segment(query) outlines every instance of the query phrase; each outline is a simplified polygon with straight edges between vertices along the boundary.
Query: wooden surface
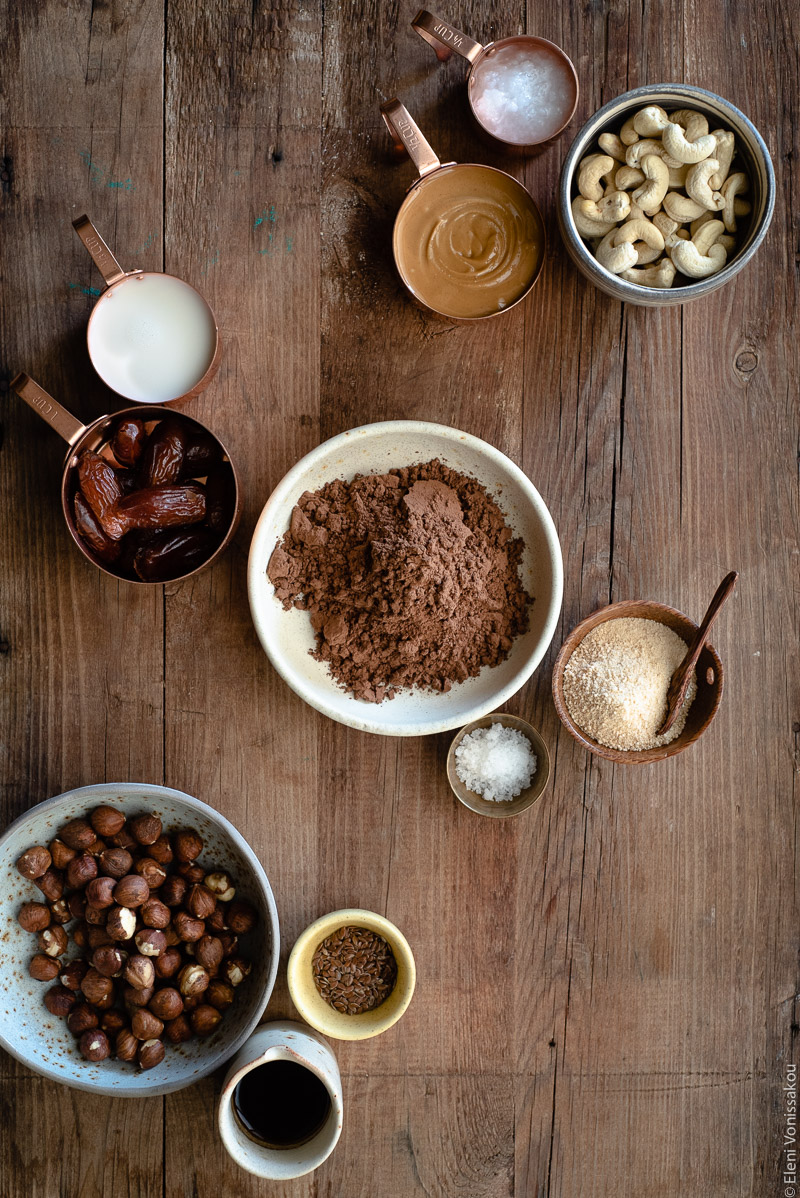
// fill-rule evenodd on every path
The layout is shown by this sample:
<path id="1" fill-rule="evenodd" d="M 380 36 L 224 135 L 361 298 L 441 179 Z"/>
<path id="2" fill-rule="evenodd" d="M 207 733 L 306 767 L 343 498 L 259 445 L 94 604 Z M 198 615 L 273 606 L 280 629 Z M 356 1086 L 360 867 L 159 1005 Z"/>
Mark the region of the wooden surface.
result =
<path id="1" fill-rule="evenodd" d="M 443 15 L 479 39 L 527 29 L 561 43 L 575 61 L 583 89 L 575 122 L 554 149 L 512 168 L 540 200 L 551 236 L 545 271 L 531 298 L 505 318 L 472 328 L 431 321 L 404 299 L 392 270 L 388 235 L 412 167 L 392 162 L 377 105 L 399 94 L 443 157 L 508 164 L 477 143 L 466 122 L 462 62 L 442 66 L 409 27 L 417 0 L 315 4 L 310 0 L 4 0 L 0 74 L 0 381 L 2 821 L 69 787 L 105 780 L 166 782 L 199 796 L 229 816 L 259 852 L 277 895 L 285 953 L 308 921 L 335 907 L 360 904 L 389 915 L 412 941 L 420 976 L 414 1003 L 396 1029 L 365 1044 L 335 1046 L 344 1077 L 345 1129 L 335 1156 L 312 1177 L 284 1186 L 259 1182 L 231 1164 L 214 1133 L 217 1077 L 160 1101 L 96 1098 L 47 1083 L 7 1056 L 0 1061 L 0 1192 L 4 1198 L 263 1195 L 324 1198 L 572 1198 L 576 1195 L 718 1198 L 782 1193 L 783 1082 L 798 1028 L 797 780 L 800 763 L 798 672 L 798 343 L 797 11 L 788 0 L 540 5 L 452 2 Z M 446 736 L 410 741 L 371 738 L 327 721 L 302 704 L 269 668 L 251 627 L 244 584 L 248 542 L 259 510 L 286 469 L 322 439 L 366 420 L 423 416 L 484 436 L 523 466 L 548 503 L 561 537 L 566 571 L 563 616 L 549 655 L 509 708 L 539 726 L 552 749 L 553 780 L 541 803 L 515 821 L 483 821 L 457 804 L 445 781 Z M 6 387 L 16 370 L 27 370 L 83 417 L 114 404 L 88 365 L 83 331 L 100 280 L 70 226 L 86 210 L 126 265 L 173 271 L 198 286 L 217 310 L 227 350 L 219 376 L 192 409 L 228 443 L 245 485 L 245 514 L 233 548 L 216 568 L 189 582 L 145 591 L 106 579 L 76 553 L 61 522 L 58 491 L 63 445 Z M 592 289 L 567 261 L 555 228 L 553 191 L 570 138 L 595 107 L 632 85 L 686 79 L 729 97 L 753 118 L 775 157 L 779 201 L 770 235 L 754 262 L 724 290 L 685 309 L 626 309 Z M 722 574 L 735 567 L 742 578 L 713 636 L 728 676 L 722 710 L 701 743 L 676 759 L 636 769 L 589 758 L 559 726 L 549 693 L 549 671 L 564 634 L 589 611 L 608 600 L 649 597 L 700 617 Z M 268 1015 L 291 1014 L 282 969 Z"/>

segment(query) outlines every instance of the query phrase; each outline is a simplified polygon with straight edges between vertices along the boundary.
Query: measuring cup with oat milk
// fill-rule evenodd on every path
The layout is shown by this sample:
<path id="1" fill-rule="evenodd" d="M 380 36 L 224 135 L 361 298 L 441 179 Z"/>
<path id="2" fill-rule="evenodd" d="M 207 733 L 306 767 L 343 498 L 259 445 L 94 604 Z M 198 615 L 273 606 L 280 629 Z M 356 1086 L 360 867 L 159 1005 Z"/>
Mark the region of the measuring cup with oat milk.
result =
<path id="1" fill-rule="evenodd" d="M 219 367 L 221 346 L 215 315 L 205 299 L 190 285 L 172 275 L 160 272 L 136 270 L 125 272 L 86 214 L 73 221 L 74 228 L 104 279 L 106 288 L 92 310 L 87 329 L 88 352 L 93 366 L 105 383 L 120 395 L 137 403 L 164 404 L 196 396 L 208 385 Z"/>

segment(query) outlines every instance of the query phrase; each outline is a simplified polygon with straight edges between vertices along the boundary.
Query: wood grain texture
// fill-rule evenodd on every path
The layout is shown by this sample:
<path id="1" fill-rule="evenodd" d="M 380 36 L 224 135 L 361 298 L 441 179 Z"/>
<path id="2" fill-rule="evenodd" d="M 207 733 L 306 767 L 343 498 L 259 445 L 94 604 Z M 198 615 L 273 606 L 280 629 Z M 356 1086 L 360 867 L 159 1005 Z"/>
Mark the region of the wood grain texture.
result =
<path id="1" fill-rule="evenodd" d="M 331 908 L 361 904 L 386 914 L 408 935 L 418 963 L 418 992 L 404 1019 L 382 1038 L 335 1047 L 343 1075 L 346 1126 L 336 1154 L 312 1177 L 273 1187 L 244 1174 L 225 1157 L 214 1128 L 221 1074 L 159 1102 L 109 1102 L 49 1085 L 6 1056 L 1 1061 L 0 1193 L 5 1196 L 274 1194 L 286 1198 L 501 1197 L 761 1198 L 780 1193 L 783 1069 L 797 1059 L 799 660 L 798 333 L 797 19 L 787 0 L 705 6 L 681 1 L 551 6 L 455 1 L 442 15 L 480 41 L 527 29 L 565 46 L 582 80 L 578 112 L 567 137 L 538 158 L 508 161 L 476 139 L 465 118 L 464 62 L 441 64 L 410 28 L 415 0 L 315 4 L 302 0 L 44 1 L 0 6 L 6 37 L 0 49 L 0 388 L 2 811 L 5 821 L 49 794 L 104 778 L 163 781 L 196 794 L 227 814 L 258 851 L 277 894 L 285 956 L 303 926 Z M 550 506 L 565 553 L 565 608 L 549 655 L 509 707 L 539 728 L 551 749 L 552 781 L 541 801 L 516 821 L 484 821 L 456 803 L 444 776 L 448 736 L 411 741 L 369 737 L 325 720 L 291 694 L 267 664 L 249 621 L 244 568 L 254 522 L 280 476 L 321 439 L 365 421 L 399 417 L 435 419 L 486 438 L 521 464 Z M 99 280 L 69 223 L 87 210 L 125 264 L 167 269 L 199 287 L 216 309 L 226 350 L 219 376 L 192 407 L 227 443 L 243 477 L 246 510 L 232 549 L 210 573 L 150 593 L 104 579 L 72 550 L 57 504 L 62 446 L 6 389 L 9 377 L 24 368 L 86 418 L 115 405 L 88 365 L 83 330 Z M 780 196 L 772 229 L 756 260 L 726 288 L 684 309 L 627 309 L 595 291 L 571 266 L 557 239 L 553 194 L 570 136 L 601 103 L 638 84 L 687 79 L 729 97 L 757 123 L 774 156 Z M 712 637 L 727 672 L 722 710 L 700 743 L 682 756 L 636 770 L 587 756 L 559 724 L 549 692 L 551 666 L 564 636 L 588 612 L 609 601 L 638 598 L 669 603 L 698 620 L 721 575 L 735 567 L 742 577 Z M 397 94 L 444 160 L 483 161 L 512 170 L 538 198 L 550 236 L 544 272 L 530 298 L 505 319 L 468 327 L 429 318 L 406 300 L 391 265 L 390 228 L 414 170 L 393 159 L 377 106 Z M 293 1014 L 281 969 L 268 1017 Z"/>

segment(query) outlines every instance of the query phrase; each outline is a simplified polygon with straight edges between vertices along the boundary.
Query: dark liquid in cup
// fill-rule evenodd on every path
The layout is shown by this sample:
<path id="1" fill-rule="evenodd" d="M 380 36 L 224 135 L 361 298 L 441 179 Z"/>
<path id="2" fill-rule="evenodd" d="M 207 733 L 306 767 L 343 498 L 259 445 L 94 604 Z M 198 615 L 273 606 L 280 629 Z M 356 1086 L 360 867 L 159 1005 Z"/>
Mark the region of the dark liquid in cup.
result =
<path id="1" fill-rule="evenodd" d="M 317 1076 L 303 1066 L 287 1059 L 265 1063 L 247 1073 L 234 1091 L 233 1105 L 236 1116 L 245 1133 L 259 1143 L 272 1149 L 290 1149 L 306 1143 L 320 1131 L 330 1113 L 331 1101 L 327 1088 Z"/>

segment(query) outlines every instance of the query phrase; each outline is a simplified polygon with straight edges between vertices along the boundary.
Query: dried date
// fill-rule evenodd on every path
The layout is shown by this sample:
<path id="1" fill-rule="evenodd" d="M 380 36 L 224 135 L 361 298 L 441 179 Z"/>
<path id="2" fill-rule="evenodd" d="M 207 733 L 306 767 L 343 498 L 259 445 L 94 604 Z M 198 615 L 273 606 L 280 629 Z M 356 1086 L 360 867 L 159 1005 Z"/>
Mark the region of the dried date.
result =
<path id="1" fill-rule="evenodd" d="M 149 487 L 175 483 L 180 477 L 185 455 L 188 433 L 187 423 L 175 415 L 162 420 L 153 431 L 141 461 L 140 480 L 142 486 Z"/>
<path id="2" fill-rule="evenodd" d="M 88 505 L 107 536 L 113 540 L 120 540 L 131 526 L 117 513 L 117 504 L 121 497 L 121 488 L 113 467 L 98 454 L 92 451 L 85 451 L 80 457 L 78 465 L 78 476 L 80 489 Z"/>
<path id="3" fill-rule="evenodd" d="M 111 441 L 111 449 L 117 461 L 123 466 L 134 467 L 138 464 L 147 443 L 147 435 L 144 422 L 140 419 L 125 417 L 118 422 Z"/>
<path id="4" fill-rule="evenodd" d="M 170 485 L 146 487 L 121 498 L 117 506 L 119 517 L 132 529 L 158 529 L 198 523 L 204 520 L 206 513 L 206 499 L 205 490 L 201 484 L 194 483 L 177 486 Z"/>
<path id="5" fill-rule="evenodd" d="M 198 427 L 189 427 L 182 476 L 187 479 L 207 476 L 221 461 L 221 453 L 219 444 L 213 436 L 205 430 Z"/>
<path id="6" fill-rule="evenodd" d="M 76 530 L 89 549 L 102 561 L 108 563 L 114 562 L 120 557 L 121 547 L 120 542 L 107 536 L 88 504 L 84 496 L 80 491 L 76 491 L 73 500 L 73 506 Z"/>
<path id="7" fill-rule="evenodd" d="M 224 534 L 230 526 L 235 506 L 235 482 L 232 468 L 228 462 L 224 462 L 208 476 L 206 484 L 207 508 L 206 521 L 209 527 L 216 532 Z"/>
<path id="8" fill-rule="evenodd" d="M 177 578 L 194 570 L 210 556 L 219 541 L 207 528 L 182 528 L 175 531 L 156 534 L 147 545 L 139 550 L 134 559 L 134 569 L 139 578 L 146 582 L 159 582 Z"/>

